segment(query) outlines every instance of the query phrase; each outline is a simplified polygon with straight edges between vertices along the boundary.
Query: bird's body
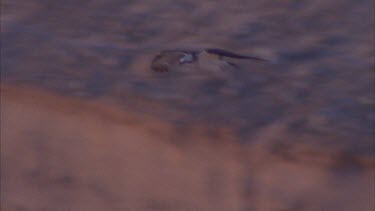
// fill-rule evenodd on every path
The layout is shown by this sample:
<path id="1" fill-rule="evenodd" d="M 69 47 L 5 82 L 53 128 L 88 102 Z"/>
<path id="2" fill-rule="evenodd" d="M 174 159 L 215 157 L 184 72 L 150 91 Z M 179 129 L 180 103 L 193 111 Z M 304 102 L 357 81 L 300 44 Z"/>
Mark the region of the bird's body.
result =
<path id="1" fill-rule="evenodd" d="M 235 67 L 236 65 L 225 60 L 224 58 L 242 59 L 262 61 L 266 61 L 267 60 L 256 57 L 242 55 L 231 52 L 226 50 L 220 49 L 215 49 L 211 48 L 198 51 L 194 50 L 166 50 L 162 51 L 157 55 L 153 58 L 151 65 L 151 70 L 158 72 L 167 72 L 185 65 L 194 64 L 198 65 L 199 69 L 211 71 L 220 69 L 221 70 L 226 68 L 224 67 Z"/>

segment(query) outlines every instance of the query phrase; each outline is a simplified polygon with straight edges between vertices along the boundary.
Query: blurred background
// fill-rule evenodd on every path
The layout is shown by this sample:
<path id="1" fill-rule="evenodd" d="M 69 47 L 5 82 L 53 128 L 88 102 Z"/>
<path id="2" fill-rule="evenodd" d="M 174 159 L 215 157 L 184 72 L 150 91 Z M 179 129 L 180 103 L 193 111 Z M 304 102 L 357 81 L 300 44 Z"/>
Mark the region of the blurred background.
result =
<path id="1" fill-rule="evenodd" d="M 234 210 L 284 211 L 301 210 L 372 210 L 375 206 L 375 148 L 374 141 L 375 105 L 374 70 L 375 60 L 374 2 L 367 0 L 296 0 L 274 1 L 269 0 L 249 1 L 242 0 L 222 1 L 177 0 L 173 1 L 93 0 L 58 1 L 38 0 L 2 0 L 1 8 L 1 208 L 8 211 L 45 210 Z M 209 47 L 227 49 L 239 53 L 259 56 L 272 61 L 267 63 L 238 61 L 239 70 L 228 73 L 226 78 L 192 76 L 188 74 L 154 73 L 149 68 L 150 61 L 160 50 L 177 48 L 200 49 Z"/>

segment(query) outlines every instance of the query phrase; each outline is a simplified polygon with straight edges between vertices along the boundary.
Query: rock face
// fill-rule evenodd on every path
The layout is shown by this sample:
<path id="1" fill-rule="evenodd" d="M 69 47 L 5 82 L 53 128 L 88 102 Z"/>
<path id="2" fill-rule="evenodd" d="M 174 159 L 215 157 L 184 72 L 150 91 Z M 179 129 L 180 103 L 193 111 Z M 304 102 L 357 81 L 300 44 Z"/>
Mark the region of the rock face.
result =
<path id="1" fill-rule="evenodd" d="M 2 0 L 1 18 L 1 210 L 262 210 L 371 210 L 374 206 L 374 127 L 375 123 L 374 98 L 374 18 L 372 1 L 339 0 L 317 1 L 249 1 L 243 0 L 223 1 L 122 1 L 80 0 L 63 2 L 42 0 Z M 164 49 L 176 48 L 191 49 L 221 48 L 247 55 L 255 55 L 273 61 L 266 63 L 235 61 L 237 67 L 232 69 L 203 59 L 200 68 L 211 71 L 202 71 L 193 64 L 186 63 L 183 70 L 160 73 L 149 70 L 154 55 Z"/>
<path id="2" fill-rule="evenodd" d="M 363 156 L 354 156 L 347 153 L 318 149 L 303 143 L 294 143 L 289 140 L 287 125 L 283 122 L 276 123 L 259 131 L 252 144 L 244 145 L 237 142 L 234 133 L 226 128 L 218 129 L 214 135 L 201 126 L 179 131 L 172 125 L 167 122 L 146 116 L 122 111 L 118 108 L 104 104 L 84 101 L 65 97 L 57 97 L 48 93 L 3 86 L 2 93 L 1 121 L 2 159 L 2 208 L 10 210 L 182 210 L 317 210 L 329 208 L 337 210 L 371 210 L 373 205 L 374 165 L 374 158 Z M 342 203 L 350 200 L 350 204 Z"/>

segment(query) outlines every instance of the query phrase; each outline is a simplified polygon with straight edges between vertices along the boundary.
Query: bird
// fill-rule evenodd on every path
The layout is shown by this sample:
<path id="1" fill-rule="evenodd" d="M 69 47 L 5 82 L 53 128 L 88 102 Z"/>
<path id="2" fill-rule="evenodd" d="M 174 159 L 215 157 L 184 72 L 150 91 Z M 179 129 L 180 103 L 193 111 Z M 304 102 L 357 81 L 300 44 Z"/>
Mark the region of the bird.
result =
<path id="1" fill-rule="evenodd" d="M 218 48 L 206 48 L 208 49 L 198 50 L 177 49 L 169 50 L 163 50 L 158 53 L 153 59 L 150 66 L 154 72 L 167 72 L 177 67 L 190 64 L 194 64 L 198 63 L 200 68 L 213 69 L 208 66 L 214 66 L 219 67 L 220 70 L 223 67 L 229 66 L 237 68 L 237 65 L 231 62 L 225 60 L 225 58 L 240 59 L 260 61 L 264 62 L 269 60 L 267 60 L 259 57 L 243 55 L 239 54 L 226 50 Z"/>

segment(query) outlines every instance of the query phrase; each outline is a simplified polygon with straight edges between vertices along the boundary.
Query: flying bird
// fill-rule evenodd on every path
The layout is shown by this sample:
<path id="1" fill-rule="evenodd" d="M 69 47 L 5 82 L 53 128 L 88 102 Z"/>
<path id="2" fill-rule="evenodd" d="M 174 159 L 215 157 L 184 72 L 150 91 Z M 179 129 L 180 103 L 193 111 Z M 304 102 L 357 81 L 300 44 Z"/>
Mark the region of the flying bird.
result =
<path id="1" fill-rule="evenodd" d="M 164 50 L 162 51 L 154 57 L 151 63 L 151 69 L 156 72 L 168 72 L 171 68 L 176 67 L 187 64 L 192 64 L 197 63 L 201 66 L 214 65 L 218 66 L 228 65 L 233 67 L 237 67 L 235 64 L 225 60 L 225 58 L 240 59 L 252 60 L 259 61 L 268 61 L 262 58 L 251 56 L 243 55 L 235 53 L 223 49 L 209 48 L 208 49 L 198 50 Z"/>

